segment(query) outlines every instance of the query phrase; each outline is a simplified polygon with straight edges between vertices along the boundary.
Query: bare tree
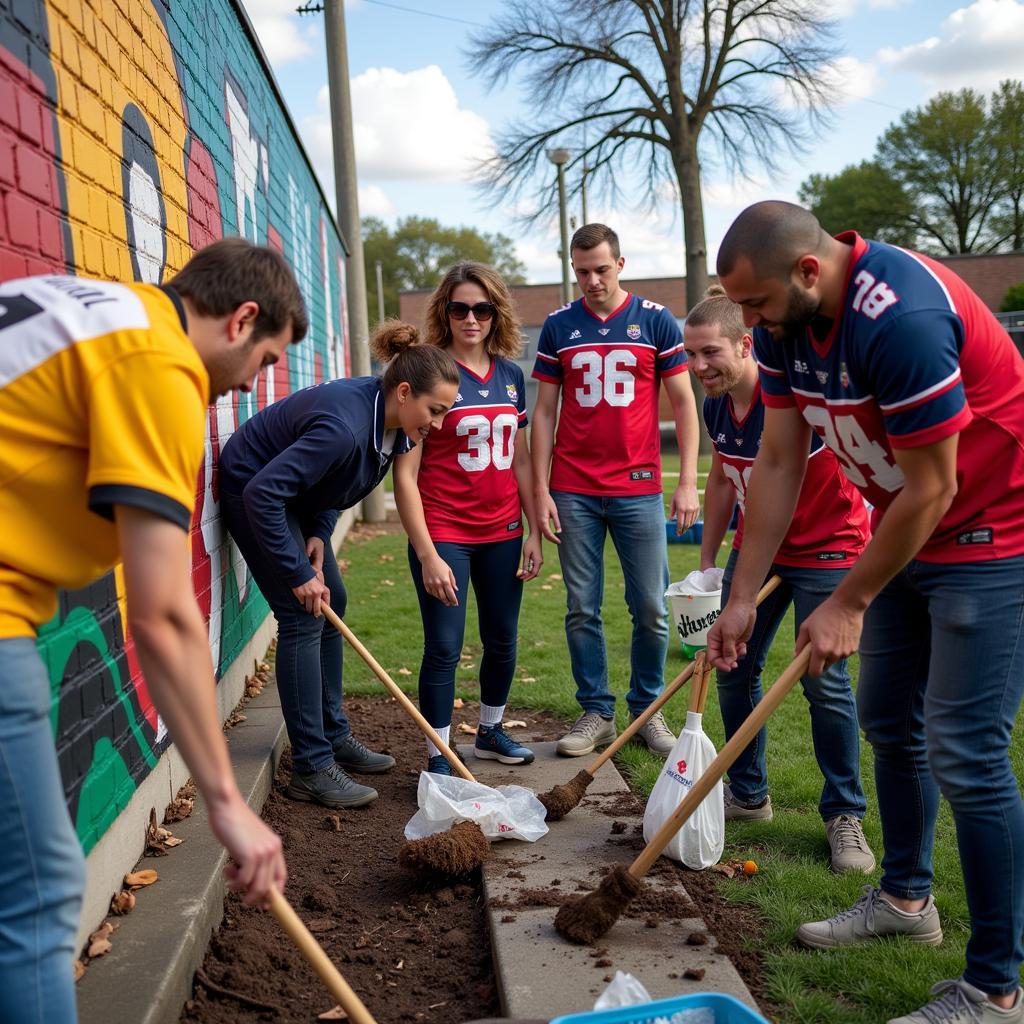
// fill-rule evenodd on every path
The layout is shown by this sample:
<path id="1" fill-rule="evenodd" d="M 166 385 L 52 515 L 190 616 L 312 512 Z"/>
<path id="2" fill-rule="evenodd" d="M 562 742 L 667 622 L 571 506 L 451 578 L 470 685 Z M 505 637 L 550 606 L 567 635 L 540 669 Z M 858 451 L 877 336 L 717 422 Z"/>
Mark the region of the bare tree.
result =
<path id="1" fill-rule="evenodd" d="M 551 175 L 536 174 L 549 146 L 566 146 L 574 154 L 568 168 L 574 193 L 579 193 L 585 168 L 588 183 L 614 201 L 641 168 L 647 201 L 653 206 L 669 188 L 681 206 L 689 307 L 701 299 L 707 280 L 701 165 L 717 159 L 727 172 L 750 176 L 754 170 L 775 171 L 781 151 L 799 152 L 812 128 L 823 126 L 836 88 L 832 21 L 820 15 L 821 3 L 811 0 L 585 0 L 510 0 L 503 15 L 489 28 L 473 35 L 469 57 L 473 69 L 492 89 L 519 72 L 535 115 L 506 129 L 498 138 L 496 155 L 483 166 L 482 186 L 498 202 L 512 195 L 533 197 L 536 221 L 551 209 L 556 194 Z"/>

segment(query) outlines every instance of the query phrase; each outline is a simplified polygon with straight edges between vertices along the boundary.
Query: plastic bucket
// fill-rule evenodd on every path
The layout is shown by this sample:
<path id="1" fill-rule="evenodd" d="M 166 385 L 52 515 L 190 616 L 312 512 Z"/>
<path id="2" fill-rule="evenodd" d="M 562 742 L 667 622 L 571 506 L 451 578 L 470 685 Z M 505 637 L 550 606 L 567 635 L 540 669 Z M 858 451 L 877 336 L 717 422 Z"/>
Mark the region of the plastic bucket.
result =
<path id="1" fill-rule="evenodd" d="M 697 651 L 705 647 L 707 634 L 717 618 L 720 610 L 721 589 L 702 593 L 677 593 L 678 584 L 673 584 L 666 593 L 670 606 L 672 621 L 680 640 L 684 656 L 693 657 Z"/>

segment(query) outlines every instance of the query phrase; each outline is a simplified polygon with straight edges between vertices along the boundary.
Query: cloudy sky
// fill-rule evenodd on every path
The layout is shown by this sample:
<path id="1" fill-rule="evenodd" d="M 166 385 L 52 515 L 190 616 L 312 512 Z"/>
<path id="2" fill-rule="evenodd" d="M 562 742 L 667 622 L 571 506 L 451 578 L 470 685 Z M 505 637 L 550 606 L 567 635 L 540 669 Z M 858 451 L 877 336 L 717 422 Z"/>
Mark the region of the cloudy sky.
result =
<path id="1" fill-rule="evenodd" d="M 556 210 L 547 223 L 526 230 L 516 224 L 510 207 L 489 208 L 471 184 L 474 162 L 492 151 L 494 133 L 529 110 L 516 82 L 489 94 L 469 72 L 466 56 L 470 33 L 500 15 L 503 0 L 345 0 L 361 211 L 389 220 L 414 214 L 512 236 L 532 282 L 556 281 L 559 277 Z M 845 52 L 835 71 L 843 93 L 833 128 L 800 157 L 786 160 L 774 180 L 751 169 L 749 179 L 734 180 L 712 170 L 705 180 L 705 210 L 710 260 L 732 217 L 749 202 L 764 198 L 795 199 L 797 187 L 812 172 L 830 173 L 871 156 L 877 137 L 905 110 L 919 106 L 937 91 L 968 86 L 988 91 L 1004 78 L 1024 77 L 1024 0 L 821 0 L 839 21 L 839 41 Z M 298 0 L 243 0 L 328 196 L 334 194 L 322 15 L 300 16 L 293 12 Z M 681 224 L 670 200 L 651 213 L 638 192 L 612 210 L 591 202 L 588 216 L 611 223 L 621 235 L 631 277 L 682 274 Z"/>

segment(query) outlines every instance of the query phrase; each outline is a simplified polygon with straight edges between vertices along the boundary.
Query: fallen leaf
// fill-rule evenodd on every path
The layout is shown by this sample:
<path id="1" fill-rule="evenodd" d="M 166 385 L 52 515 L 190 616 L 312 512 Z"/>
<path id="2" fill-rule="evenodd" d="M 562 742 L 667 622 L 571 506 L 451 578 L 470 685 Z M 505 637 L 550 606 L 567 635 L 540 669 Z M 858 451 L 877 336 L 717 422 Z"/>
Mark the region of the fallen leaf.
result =
<path id="1" fill-rule="evenodd" d="M 523 720 L 506 720 L 503 724 L 503 728 L 515 728 L 526 727 L 527 722 Z"/>
<path id="2" fill-rule="evenodd" d="M 402 970 L 404 966 L 404 960 L 399 960 L 395 965 L 394 970 Z"/>
<path id="3" fill-rule="evenodd" d="M 109 952 L 112 948 L 111 942 L 106 938 L 98 938 L 91 942 L 87 951 L 89 958 L 97 958 L 102 956 Z"/>
<path id="4" fill-rule="evenodd" d="M 553 589 L 551 585 L 549 584 L 542 584 L 540 589 L 547 591 L 549 591 Z"/>
<path id="5" fill-rule="evenodd" d="M 328 1021 L 339 1020 L 347 1020 L 349 1019 L 347 1014 L 340 1005 L 336 1005 L 334 1008 L 318 1015 L 318 1020 Z"/>
<path id="6" fill-rule="evenodd" d="M 382 585 L 390 587 L 394 587 L 395 585 L 394 581 L 389 579 L 383 579 L 380 581 Z"/>
<path id="7" fill-rule="evenodd" d="M 476 735 L 477 729 L 464 722 L 461 722 L 458 727 L 458 731 L 465 734 Z"/>
<path id="8" fill-rule="evenodd" d="M 340 572 L 343 573 L 347 572 L 350 566 L 350 562 L 344 559 L 340 559 L 337 564 Z"/>
<path id="9" fill-rule="evenodd" d="M 412 674 L 411 670 L 405 667 L 398 668 L 398 674 L 404 676 L 408 676 Z"/>
<path id="10" fill-rule="evenodd" d="M 184 839 L 170 835 L 165 839 L 163 841 L 165 846 L 171 848 L 181 845 L 184 841 Z"/>
<path id="11" fill-rule="evenodd" d="M 460 698 L 455 698 L 453 702 L 453 707 L 457 709 L 463 708 L 465 702 Z"/>
<path id="12" fill-rule="evenodd" d="M 76 959 L 73 964 L 74 981 L 77 982 L 85 975 L 85 966 L 80 959 Z"/>
<path id="13" fill-rule="evenodd" d="M 735 869 L 730 865 L 726 863 L 721 863 L 712 865 L 711 870 L 722 874 L 732 879 L 736 873 Z"/>
<path id="14" fill-rule="evenodd" d="M 386 554 L 380 554 L 379 557 L 379 561 L 384 562 L 392 562 L 396 559 L 394 555 Z"/>
<path id="15" fill-rule="evenodd" d="M 548 579 L 557 581 L 561 581 L 563 577 L 557 573 L 553 573 L 548 575 Z"/>
<path id="16" fill-rule="evenodd" d="M 460 669 L 468 671 L 474 670 L 476 666 L 475 663 L 468 662 L 459 666 Z"/>
<path id="17" fill-rule="evenodd" d="M 158 874 L 155 870 L 149 869 L 146 869 L 135 872 L 126 874 L 124 881 L 125 886 L 135 889 L 151 885 L 158 880 Z"/>
<path id="18" fill-rule="evenodd" d="M 114 931 L 114 923 L 106 920 L 99 928 L 89 935 L 89 941 L 91 942 L 106 938 Z"/>
<path id="19" fill-rule="evenodd" d="M 537 681 L 537 677 L 527 676 L 522 677 L 520 681 L 524 683 L 531 683 Z"/>
<path id="20" fill-rule="evenodd" d="M 321 933 L 332 930 L 337 926 L 337 922 L 331 918 L 319 918 L 311 920 L 307 924 L 308 930 L 313 933 Z"/>
<path id="21" fill-rule="evenodd" d="M 131 912 L 134 908 L 136 903 L 136 897 L 133 891 L 127 890 L 123 890 L 115 894 L 112 899 L 110 910 L 113 914 L 121 916 Z"/>

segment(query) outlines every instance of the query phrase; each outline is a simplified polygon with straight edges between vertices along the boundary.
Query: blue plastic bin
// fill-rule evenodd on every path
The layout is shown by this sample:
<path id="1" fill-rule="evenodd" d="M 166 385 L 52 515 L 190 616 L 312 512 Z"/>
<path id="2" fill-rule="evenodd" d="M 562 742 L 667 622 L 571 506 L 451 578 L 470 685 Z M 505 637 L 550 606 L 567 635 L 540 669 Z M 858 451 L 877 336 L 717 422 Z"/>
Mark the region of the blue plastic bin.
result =
<path id="1" fill-rule="evenodd" d="M 676 535 L 676 522 L 673 518 L 666 521 L 666 538 L 668 543 L 700 544 L 702 540 L 703 530 L 703 521 L 699 520 L 681 535 Z"/>
<path id="2" fill-rule="evenodd" d="M 690 995 L 677 996 L 630 1007 L 600 1011 L 593 1011 L 562 1016 L 553 1019 L 549 1024 L 649 1024 L 660 1017 L 670 1019 L 673 1013 L 689 1009 L 710 1008 L 714 1011 L 715 1024 L 768 1024 L 767 1020 L 754 1012 L 731 996 L 719 993 L 698 993 Z"/>

